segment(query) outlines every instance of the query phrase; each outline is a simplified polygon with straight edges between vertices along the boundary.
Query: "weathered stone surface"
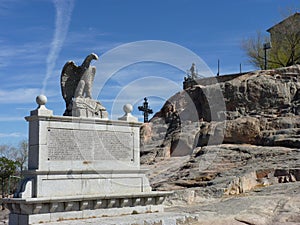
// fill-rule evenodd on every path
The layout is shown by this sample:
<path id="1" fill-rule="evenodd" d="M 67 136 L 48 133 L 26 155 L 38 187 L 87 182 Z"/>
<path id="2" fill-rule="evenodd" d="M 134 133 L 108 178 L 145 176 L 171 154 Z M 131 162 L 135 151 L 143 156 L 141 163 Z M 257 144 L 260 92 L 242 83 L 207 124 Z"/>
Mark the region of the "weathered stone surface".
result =
<path id="1" fill-rule="evenodd" d="M 153 162 L 156 157 L 164 157 L 177 156 L 190 155 L 196 145 L 195 138 L 199 129 L 199 125 L 189 121 L 183 122 L 180 134 L 179 136 L 177 131 L 173 138 L 166 141 L 168 126 L 162 118 L 155 118 L 149 123 L 143 125 L 141 129 L 141 164 L 149 163 Z"/>
<path id="2" fill-rule="evenodd" d="M 85 98 L 80 97 L 76 98 L 75 98 L 72 103 L 73 103 L 72 112 L 72 116 L 79 117 L 92 117 L 99 118 L 108 119 L 108 112 L 107 112 L 105 107 L 101 105 L 102 104 L 98 101 L 89 98 Z"/>
<path id="3" fill-rule="evenodd" d="M 143 166 L 150 169 L 149 176 L 152 187 L 158 190 L 174 190 L 183 189 L 186 187 L 207 187 L 203 191 L 212 196 L 218 196 L 244 193 L 257 187 L 264 186 L 268 186 L 280 182 L 281 176 L 288 176 L 290 181 L 295 180 L 299 181 L 300 156 L 300 150 L 296 149 L 281 147 L 267 147 L 251 145 L 223 144 L 224 145 L 199 147 L 194 150 L 192 155 L 183 157 L 173 157 L 168 159 L 156 158 L 151 165 L 145 165 Z"/>
<path id="4" fill-rule="evenodd" d="M 258 188 L 255 192 L 247 193 L 248 195 L 217 199 L 203 199 L 201 203 L 191 204 L 188 206 L 179 206 L 169 209 L 173 211 L 182 211 L 183 213 L 198 214 L 197 222 L 188 223 L 193 225 L 200 224 L 216 224 L 220 225 L 231 224 L 236 224 L 240 225 L 245 224 L 266 225 L 271 224 L 299 224 L 300 220 L 299 214 L 300 212 L 299 207 L 300 203 L 299 194 L 299 183 L 295 184 L 289 183 L 284 185 L 278 184 L 263 188 Z"/>
<path id="5" fill-rule="evenodd" d="M 241 143 L 254 144 L 268 146 L 280 146 L 298 148 L 300 147 L 299 137 L 300 121 L 299 111 L 300 105 L 300 65 L 290 67 L 277 69 L 276 70 L 258 71 L 233 77 L 231 80 L 226 79 L 218 84 L 211 82 L 204 82 L 203 86 L 200 79 L 199 84 L 178 93 L 171 97 L 151 121 L 152 132 L 149 132 L 147 141 L 142 149 L 148 154 L 142 154 L 141 160 L 149 162 L 154 160 L 144 160 L 143 157 L 147 157 L 151 155 L 161 156 L 174 155 L 186 155 L 192 152 L 193 147 L 219 144 L 224 143 Z M 182 125 L 176 134 L 177 136 L 169 137 L 170 143 L 163 148 L 155 148 L 160 146 L 166 134 L 168 129 L 173 124 L 167 124 L 164 122 L 166 118 L 164 112 L 171 103 L 179 114 Z M 215 111 L 219 109 L 216 105 L 221 104 L 222 99 L 214 99 L 213 97 L 220 89 L 227 108 L 222 111 Z M 179 141 L 178 139 L 178 132 L 180 132 Z M 165 153 L 158 153 L 163 150 Z M 174 144 L 177 144 L 174 150 Z"/>
<path id="6" fill-rule="evenodd" d="M 226 126 L 224 134 L 224 141 L 222 142 L 229 143 L 244 143 L 255 144 L 257 141 L 257 137 L 261 136 L 260 135 L 260 123 L 259 119 L 251 117 L 241 117 L 234 120 L 232 120 L 226 121 Z"/>
<path id="7" fill-rule="evenodd" d="M 8 224 L 8 218 L 9 210 L 7 209 L 2 209 L 2 207 L 0 207 L 0 225 L 4 224 Z"/>
<path id="8" fill-rule="evenodd" d="M 226 110 L 222 112 L 215 112 L 209 108 L 209 98 L 204 93 L 213 93 L 216 89 L 217 84 L 213 81 L 200 81 L 198 85 L 176 94 L 169 99 L 179 113 L 182 125 L 179 142 L 181 147 L 176 149 L 179 157 L 174 157 L 174 151 L 166 157 L 166 152 L 170 152 L 170 145 L 162 149 L 160 145 L 168 128 L 168 124 L 162 123 L 165 119 L 163 112 L 168 103 L 155 115 L 150 124 L 151 128 L 143 144 L 141 159 L 144 168 L 150 169 L 148 174 L 151 185 L 155 190 L 175 190 L 174 194 L 166 203 L 172 207 L 168 210 L 185 212 L 196 216 L 197 220 L 189 224 L 300 224 L 300 199 L 299 195 L 300 173 L 300 119 L 299 115 L 300 91 L 300 66 L 295 66 L 275 70 L 260 71 L 233 77 L 220 82 L 219 86 L 223 93 L 226 106 Z M 222 120 L 222 115 L 226 116 L 226 120 Z"/>
<path id="9" fill-rule="evenodd" d="M 161 224 L 176 225 L 197 225 L 201 224 L 208 225 L 214 224 L 219 225 L 243 225 L 247 224 L 262 225 L 295 225 L 300 223 L 300 201 L 299 197 L 300 193 L 300 182 L 294 183 L 276 184 L 271 186 L 258 188 L 253 192 L 242 195 L 219 198 L 215 198 L 195 197 L 196 190 L 191 190 L 183 196 L 188 203 L 181 205 L 173 206 L 165 209 L 165 213 L 151 213 L 145 214 L 125 215 L 117 217 L 111 217 L 95 218 L 80 220 L 69 220 L 42 224 L 49 225 L 82 225 L 91 224 L 112 225 L 116 224 L 121 225 L 140 225 L 144 224 L 153 225 Z M 5 219 L 1 224 L 5 224 Z"/>
<path id="10" fill-rule="evenodd" d="M 168 199 L 167 203 L 170 207 L 167 211 L 187 213 L 196 216 L 197 220 L 187 224 L 265 224 L 296 224 L 300 223 L 300 196 L 299 190 L 300 184 L 299 180 L 300 166 L 300 150 L 285 147 L 260 146 L 244 144 L 223 144 L 216 146 L 207 146 L 195 148 L 191 155 L 180 157 L 172 157 L 167 159 L 157 158 L 153 161 L 151 165 L 145 165 L 142 167 L 150 169 L 148 175 L 150 179 L 151 186 L 157 190 L 175 190 L 174 195 Z"/>

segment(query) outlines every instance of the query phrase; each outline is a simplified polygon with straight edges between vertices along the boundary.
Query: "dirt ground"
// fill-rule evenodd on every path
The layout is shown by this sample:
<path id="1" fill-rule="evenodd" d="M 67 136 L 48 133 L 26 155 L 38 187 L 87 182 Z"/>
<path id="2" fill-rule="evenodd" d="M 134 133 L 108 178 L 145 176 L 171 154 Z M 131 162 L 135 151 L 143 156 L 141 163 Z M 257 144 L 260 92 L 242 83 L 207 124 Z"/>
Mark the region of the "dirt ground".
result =
<path id="1" fill-rule="evenodd" d="M 2 208 L 0 205 L 0 225 L 7 224 L 8 224 L 8 218 L 9 210 L 7 209 L 2 210 Z"/>

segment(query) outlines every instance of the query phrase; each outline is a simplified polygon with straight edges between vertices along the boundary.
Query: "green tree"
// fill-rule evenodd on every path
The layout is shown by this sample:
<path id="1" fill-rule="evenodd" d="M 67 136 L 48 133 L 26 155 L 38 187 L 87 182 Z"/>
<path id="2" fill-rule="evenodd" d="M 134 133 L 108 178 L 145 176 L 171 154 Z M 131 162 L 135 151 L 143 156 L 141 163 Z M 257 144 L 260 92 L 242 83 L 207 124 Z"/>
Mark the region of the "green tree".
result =
<path id="1" fill-rule="evenodd" d="M 15 159 L 18 164 L 20 169 L 20 173 L 22 173 L 24 169 L 27 169 L 28 161 L 28 144 L 27 140 L 24 140 L 20 142 L 17 149 L 17 153 L 15 157 Z"/>
<path id="2" fill-rule="evenodd" d="M 271 38 L 270 37 L 262 35 L 259 31 L 255 37 L 251 37 L 247 39 L 242 42 L 242 48 L 245 52 L 249 59 L 249 62 L 256 67 L 262 69 L 264 68 L 264 53 L 263 44 L 271 41 L 272 45 L 271 49 L 267 51 L 267 56 L 268 68 L 274 68 L 290 66 L 296 64 L 300 64 L 300 13 L 295 13 L 274 26 L 267 31 L 270 32 Z"/>
<path id="3" fill-rule="evenodd" d="M 23 140 L 18 143 L 17 147 L 3 144 L 4 145 L 0 145 L 0 157 L 5 157 L 12 160 L 17 162 L 20 173 L 22 173 L 23 170 L 27 169 L 28 161 L 28 142 L 27 140 Z"/>
<path id="4" fill-rule="evenodd" d="M 23 170 L 27 169 L 28 163 L 28 142 L 27 140 L 23 140 L 19 142 L 17 146 L 6 145 L 4 144 L 0 145 L 0 159 L 1 159 L 0 163 L 1 171 L 0 180 L 1 184 L 2 196 L 5 196 L 5 194 L 10 194 L 18 187 L 21 177 L 22 179 L 22 174 Z"/>
<path id="5" fill-rule="evenodd" d="M 270 41 L 269 37 L 262 35 L 262 33 L 258 31 L 255 37 L 252 37 L 247 39 L 242 42 L 242 48 L 246 53 L 247 57 L 248 56 L 250 64 L 251 64 L 257 68 L 262 69 L 264 69 L 264 53 L 263 44 L 269 42 L 271 42 Z"/>
<path id="6" fill-rule="evenodd" d="M 16 173 L 16 167 L 17 169 L 16 163 L 15 161 L 8 159 L 5 157 L 1 157 L 0 160 L 0 179 L 1 183 L 2 197 L 3 199 L 5 196 L 5 187 L 7 187 L 9 178 Z M 3 205 L 2 208 L 4 208 Z"/>
<path id="7" fill-rule="evenodd" d="M 12 147 L 9 145 L 4 144 L 0 145 L 0 157 L 12 158 L 10 156 L 10 155 L 13 151 L 12 152 Z"/>

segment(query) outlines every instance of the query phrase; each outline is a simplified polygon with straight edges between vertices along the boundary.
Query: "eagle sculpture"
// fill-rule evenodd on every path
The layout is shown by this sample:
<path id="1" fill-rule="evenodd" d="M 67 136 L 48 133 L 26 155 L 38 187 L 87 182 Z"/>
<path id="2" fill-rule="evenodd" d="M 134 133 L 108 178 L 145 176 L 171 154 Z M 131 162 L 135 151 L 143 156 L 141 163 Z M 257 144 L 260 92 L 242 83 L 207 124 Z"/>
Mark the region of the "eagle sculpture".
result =
<path id="1" fill-rule="evenodd" d="M 88 55 L 80 66 L 78 66 L 72 61 L 68 61 L 64 66 L 62 70 L 61 77 L 61 87 L 62 95 L 66 103 L 66 107 L 65 111 L 63 115 L 66 116 L 72 116 L 72 112 L 73 98 L 79 98 L 77 97 L 88 98 L 92 98 L 91 94 L 92 86 L 96 72 L 96 66 L 90 66 L 91 60 L 97 60 L 98 56 L 92 52 L 90 55 Z"/>

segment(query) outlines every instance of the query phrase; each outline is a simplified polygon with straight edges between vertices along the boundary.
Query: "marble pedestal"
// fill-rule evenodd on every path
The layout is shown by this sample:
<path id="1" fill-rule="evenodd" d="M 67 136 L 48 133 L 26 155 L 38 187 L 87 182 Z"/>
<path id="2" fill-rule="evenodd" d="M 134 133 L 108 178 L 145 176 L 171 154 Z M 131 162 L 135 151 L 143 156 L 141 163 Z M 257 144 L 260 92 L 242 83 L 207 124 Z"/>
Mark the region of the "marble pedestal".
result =
<path id="1" fill-rule="evenodd" d="M 141 123 L 136 122 L 104 120 L 95 118 L 53 116 L 51 110 L 46 109 L 43 104 L 36 110 L 31 112 L 30 116 L 25 118 L 29 123 L 29 149 L 28 170 L 24 172 L 24 179 L 14 198 L 4 200 L 10 211 L 9 224 L 16 225 L 38 224 L 44 222 L 98 217 L 137 213 L 156 212 L 163 212 L 162 204 L 166 196 L 170 195 L 170 192 L 152 192 L 145 171 L 140 169 L 139 127 Z"/>

